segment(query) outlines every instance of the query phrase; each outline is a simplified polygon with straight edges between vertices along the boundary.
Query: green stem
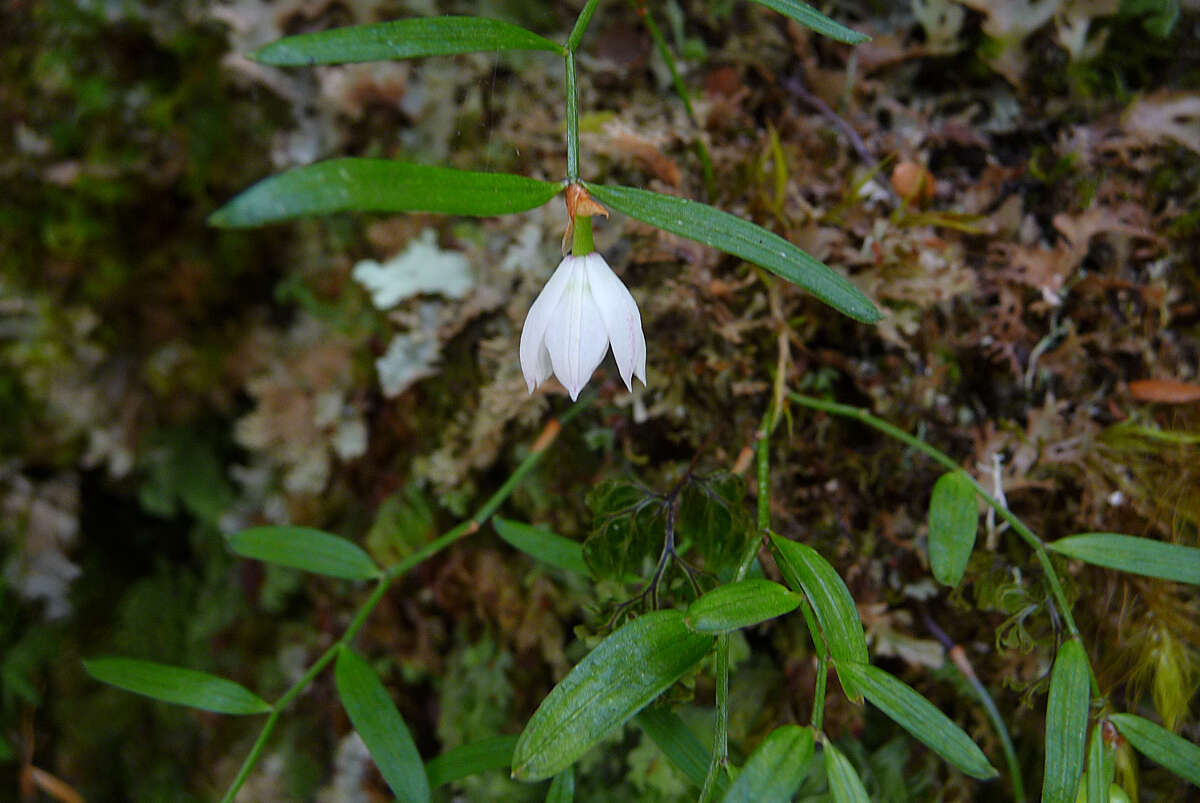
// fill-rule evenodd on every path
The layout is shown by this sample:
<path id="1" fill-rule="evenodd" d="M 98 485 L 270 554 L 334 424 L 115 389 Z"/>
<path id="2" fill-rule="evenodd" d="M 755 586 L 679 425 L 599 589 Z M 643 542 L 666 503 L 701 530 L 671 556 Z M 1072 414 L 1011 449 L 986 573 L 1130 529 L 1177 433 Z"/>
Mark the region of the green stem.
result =
<path id="1" fill-rule="evenodd" d="M 670 49 L 660 29 L 643 0 L 629 0 L 630 4 L 643 21 L 653 41 L 660 56 L 668 67 L 676 93 L 682 102 L 689 117 L 698 128 L 700 124 L 691 102 L 689 93 L 679 71 Z M 695 150 L 700 159 L 707 193 L 710 198 L 715 197 L 715 173 L 710 155 L 703 139 L 698 136 L 695 143 Z"/>
<path id="2" fill-rule="evenodd" d="M 727 742 L 729 681 L 729 635 L 725 633 L 717 637 L 714 664 L 716 679 L 715 695 L 716 699 L 716 740 L 712 757 L 698 803 L 706 803 L 715 791 L 718 774 L 726 765 L 728 760 L 728 746 Z"/>
<path id="3" fill-rule="evenodd" d="M 830 650 L 824 636 L 815 618 L 815 612 L 806 596 L 801 604 L 800 609 L 813 642 L 814 649 L 818 657 L 818 664 L 811 722 L 815 731 L 820 732 L 823 726 L 823 717 L 825 701 Z"/>
<path id="4" fill-rule="evenodd" d="M 823 717 L 827 683 L 829 655 L 828 649 L 819 646 L 816 685 L 814 695 L 811 722 L 814 731 L 821 731 L 823 726 Z"/>
<path id="5" fill-rule="evenodd" d="M 568 183 L 580 181 L 579 154 L 578 107 L 578 94 L 574 51 L 568 50 L 565 56 L 566 81 L 567 177 Z"/>
<path id="6" fill-rule="evenodd" d="M 728 705 L 729 683 L 729 635 L 723 634 L 717 638 L 714 659 L 716 716 L 713 753 L 699 803 L 705 803 L 714 790 L 718 772 L 728 764 Z M 738 564 L 734 576 L 735 582 L 744 579 L 757 554 L 759 539 L 770 531 L 769 481 L 769 437 L 778 419 L 775 404 L 768 407 L 757 433 L 756 452 L 757 500 L 757 532 Z"/>
<path id="7" fill-rule="evenodd" d="M 1082 639 L 1060 581 L 1042 541 L 1002 503 L 987 492 L 979 482 L 964 472 L 982 499 L 1002 517 L 1034 552 L 1042 568 L 1048 586 L 1056 602 L 1069 633 L 1074 637 Z M 950 471 L 959 471 L 962 467 L 947 455 L 924 441 L 873 415 L 862 409 L 799 394 L 791 393 L 788 398 L 800 405 L 860 421 L 904 443 L 929 457 Z M 1095 675 L 1089 666 L 1093 695 L 1099 698 L 1100 692 Z"/>
<path id="8" fill-rule="evenodd" d="M 572 254 L 577 257 L 581 257 L 591 253 L 595 250 L 591 217 L 584 215 L 576 216 L 574 221 Z"/>
<path id="9" fill-rule="evenodd" d="M 588 25 L 598 6 L 599 0 L 588 0 L 581 12 L 568 38 L 566 47 L 569 52 L 573 53 L 578 47 L 582 39 Z"/>
<path id="10" fill-rule="evenodd" d="M 394 582 L 415 566 L 466 536 L 478 531 L 536 465 L 557 436 L 563 425 L 580 413 L 590 404 L 590 399 L 586 398 L 574 405 L 560 417 L 548 423 L 528 454 L 502 486 L 468 519 L 387 570 L 379 580 L 371 594 L 359 608 L 346 630 L 275 703 L 255 742 L 226 793 L 221 799 L 221 803 L 231 803 L 261 757 L 281 713 L 306 688 L 336 656 L 342 648 L 347 647 Z"/>
<path id="11" fill-rule="evenodd" d="M 971 674 L 965 674 L 956 668 L 959 674 L 965 677 L 983 706 L 991 723 L 999 738 L 1013 786 L 1013 795 L 1015 803 L 1025 803 L 1026 799 L 1020 767 L 1011 738 L 1005 723 L 991 695 L 978 678 Z"/>
<path id="12" fill-rule="evenodd" d="M 769 438 L 776 420 L 774 404 L 772 404 L 765 413 L 757 433 L 756 452 L 756 475 L 757 491 L 756 495 L 757 529 L 760 536 L 767 532 L 770 528 L 769 456 Z"/>
<path id="13" fill-rule="evenodd" d="M 691 121 L 696 122 L 697 118 L 690 100 L 690 96 L 679 72 L 676 63 L 661 31 L 649 10 L 640 0 L 630 0 L 630 4 L 642 19 L 653 40 L 659 54 L 666 64 L 670 73 L 677 94 L 681 100 Z"/>
<path id="14" fill-rule="evenodd" d="M 580 43 L 588 25 L 598 6 L 599 0 L 588 0 L 581 12 L 568 38 L 564 57 L 566 76 L 566 118 L 567 140 L 567 182 L 576 182 L 580 180 L 578 115 L 578 94 L 575 53 Z"/>
<path id="15" fill-rule="evenodd" d="M 695 151 L 700 159 L 702 171 L 704 177 L 706 194 L 708 199 L 712 200 L 716 198 L 717 193 L 714 167 L 708 149 L 703 139 L 698 136 L 694 144 Z"/>

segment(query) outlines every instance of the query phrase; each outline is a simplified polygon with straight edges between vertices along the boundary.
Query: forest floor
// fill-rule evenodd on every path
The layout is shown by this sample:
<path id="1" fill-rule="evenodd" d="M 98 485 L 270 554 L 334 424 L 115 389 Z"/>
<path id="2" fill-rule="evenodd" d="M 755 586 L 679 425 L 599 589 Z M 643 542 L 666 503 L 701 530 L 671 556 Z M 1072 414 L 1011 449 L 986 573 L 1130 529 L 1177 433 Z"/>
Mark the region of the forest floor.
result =
<path id="1" fill-rule="evenodd" d="M 499 219 L 345 214 L 249 230 L 213 230 L 206 217 L 259 178 L 324 157 L 370 156 L 559 180 L 565 173 L 562 61 L 539 52 L 293 69 L 263 67 L 245 54 L 283 35 L 415 14 L 482 13 L 563 40 L 579 9 L 531 0 L 450 3 L 316 0 L 68 3 L 9 0 L 0 6 L 0 784 L 32 800 L 208 800 L 220 797 L 255 738 L 255 722 L 152 703 L 94 682 L 80 659 L 119 654 L 223 674 L 274 700 L 344 629 L 367 589 L 233 557 L 222 537 L 253 524 L 296 523 L 344 535 L 390 566 L 468 516 L 511 474 L 547 421 L 571 405 L 553 379 L 531 396 L 517 360 L 521 323 L 562 253 L 563 202 Z M 601 3 L 578 57 L 583 177 L 700 200 L 774 231 L 846 276 L 886 313 L 878 325 L 859 324 L 756 266 L 616 214 L 596 222 L 596 245 L 638 300 L 648 346 L 648 382 L 628 393 L 608 359 L 589 383 L 589 403 L 500 512 L 581 542 L 593 532 L 588 491 L 613 478 L 665 493 L 687 476 L 724 477 L 749 518 L 758 485 L 748 452 L 771 405 L 782 415 L 769 449 L 772 530 L 818 549 L 846 580 L 877 663 L 919 690 L 997 757 L 997 735 L 945 659 L 955 644 L 1005 716 L 1028 789 L 1038 788 L 1047 678 L 1063 625 L 1030 549 L 986 513 L 964 582 L 950 589 L 933 580 L 926 548 L 928 499 L 942 467 L 858 422 L 782 403 L 782 389 L 863 408 L 946 452 L 1044 539 L 1111 531 L 1200 546 L 1200 14 L 1194 4 L 1043 0 L 829 4 L 821 9 L 872 39 L 854 47 L 827 40 L 752 2 L 664 2 Z M 539 565 L 487 527 L 417 568 L 386 597 L 357 639 L 384 678 L 424 757 L 520 726 L 640 585 L 590 581 Z M 1104 697 L 1200 741 L 1193 694 L 1200 679 L 1200 600 L 1182 586 L 1056 559 Z M 379 800 L 387 791 L 349 727 L 327 672 L 288 711 L 240 800 Z M 778 723 L 808 720 L 817 662 L 800 616 L 751 629 L 735 640 L 730 732 L 736 764 Z M 955 772 L 892 725 L 831 688 L 825 722 L 879 800 L 1012 800 L 1011 778 L 982 784 Z M 697 793 L 632 726 L 584 758 L 576 792 L 581 800 L 691 801 Z M 1123 785 L 1144 801 L 1184 800 L 1183 782 L 1128 753 Z M 714 689 L 707 669 L 671 695 L 700 739 L 709 738 Z M 546 791 L 491 772 L 455 787 L 466 800 L 542 800 Z M 692 110 L 681 101 L 639 9 L 649 9 L 676 61 Z M 667 581 L 663 605 L 687 602 L 683 574 Z"/>

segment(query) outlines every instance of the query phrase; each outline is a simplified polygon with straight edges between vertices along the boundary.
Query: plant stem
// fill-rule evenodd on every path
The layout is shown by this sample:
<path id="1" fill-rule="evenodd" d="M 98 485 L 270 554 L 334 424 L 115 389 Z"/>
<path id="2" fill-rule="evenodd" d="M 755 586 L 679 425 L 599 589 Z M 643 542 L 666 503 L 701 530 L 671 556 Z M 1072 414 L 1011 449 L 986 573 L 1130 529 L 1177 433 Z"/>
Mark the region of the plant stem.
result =
<path id="1" fill-rule="evenodd" d="M 990 721 L 1001 743 L 1013 787 L 1013 795 L 1014 803 L 1025 803 L 1026 799 L 1019 764 L 1011 738 L 1006 725 L 992 697 L 987 689 L 977 677 L 964 649 L 953 641 L 927 613 L 923 618 L 926 626 L 947 652 L 948 666 L 966 680 L 984 707 Z"/>
<path id="2" fill-rule="evenodd" d="M 722 634 L 716 641 L 714 660 L 716 716 L 713 753 L 699 803 L 705 803 L 714 790 L 718 772 L 728 764 L 728 705 L 729 683 L 729 634 Z M 742 556 L 734 575 L 735 582 L 744 579 L 757 554 L 759 541 L 770 530 L 769 465 L 769 438 L 778 420 L 776 404 L 771 404 L 765 414 L 756 435 L 757 517 L 757 530 L 751 545 Z"/>
<path id="3" fill-rule="evenodd" d="M 580 178 L 579 155 L 578 107 L 576 72 L 574 51 L 568 50 L 564 58 L 566 71 L 566 114 L 567 176 L 568 183 L 578 182 Z"/>
<path id="4" fill-rule="evenodd" d="M 591 253 L 595 250 L 591 217 L 584 215 L 578 215 L 574 221 L 572 254 L 577 257 L 581 257 Z"/>
<path id="5" fill-rule="evenodd" d="M 828 649 L 822 645 L 818 647 L 818 661 L 816 679 L 816 686 L 814 694 L 811 722 L 813 729 L 818 732 L 822 730 L 823 724 L 823 717 L 827 683 L 829 655 Z M 806 619 L 809 615 L 807 599 L 805 605 Z"/>
<path id="6" fill-rule="evenodd" d="M 760 537 L 770 529 L 769 457 L 769 437 L 775 422 L 774 405 L 772 405 L 765 414 L 759 430 L 756 446 L 756 477 L 757 491 L 756 496 L 757 528 Z"/>
<path id="7" fill-rule="evenodd" d="M 567 181 L 576 182 L 580 180 L 578 117 L 578 95 L 575 54 L 588 25 L 598 6 L 599 0 L 588 0 L 581 12 L 568 38 L 564 57 L 566 76 Z"/>
<path id="8" fill-rule="evenodd" d="M 987 492 L 983 486 L 968 473 L 964 472 L 981 498 L 1003 518 L 1034 552 L 1042 568 L 1047 584 L 1056 603 L 1069 633 L 1076 638 L 1082 639 L 1060 581 L 1041 539 L 1036 535 L 1002 503 Z M 873 415 L 862 409 L 799 394 L 791 393 L 788 398 L 800 405 L 860 421 L 904 443 L 929 457 L 950 471 L 960 471 L 962 467 L 947 455 L 924 441 Z M 1093 696 L 1101 697 L 1098 682 L 1088 662 Z"/>
<path id="9" fill-rule="evenodd" d="M 980 701 L 999 739 L 1013 786 L 1013 798 L 1016 803 L 1025 803 L 1026 799 L 1020 767 L 1010 735 L 1002 717 L 990 693 L 974 673 L 966 674 L 958 670 L 966 679 Z"/>
<path id="10" fill-rule="evenodd" d="M 532 446 L 529 453 L 497 491 L 468 519 L 398 563 L 387 569 L 370 595 L 359 608 L 346 630 L 275 703 L 255 742 L 226 793 L 221 799 L 221 803 L 231 803 L 260 758 L 282 712 L 321 672 L 336 656 L 342 648 L 348 646 L 393 583 L 412 568 L 464 537 L 477 532 L 537 464 L 545 452 L 557 437 L 564 424 L 584 410 L 591 402 L 586 398 L 569 409 L 560 417 L 549 420 Z"/>
<path id="11" fill-rule="evenodd" d="M 830 649 L 823 633 L 818 626 L 810 601 L 805 597 L 800 607 L 804 619 L 818 657 L 818 662 L 811 723 L 815 731 L 820 732 L 823 726 L 823 717 L 827 683 L 828 667 L 830 655 Z"/>
<path id="12" fill-rule="evenodd" d="M 581 12 L 568 38 L 566 47 L 569 52 L 573 53 L 578 47 L 580 43 L 588 25 L 598 6 L 599 0 L 588 0 Z"/>
<path id="13" fill-rule="evenodd" d="M 668 67 L 676 93 L 681 100 L 690 119 L 699 128 L 699 121 L 690 100 L 690 96 L 679 72 L 675 61 L 664 36 L 643 0 L 629 0 L 630 4 L 646 26 L 660 56 Z M 695 150 L 700 159 L 707 195 L 711 198 L 716 195 L 715 174 L 711 158 L 703 139 L 698 136 L 695 142 Z"/>
<path id="14" fill-rule="evenodd" d="M 727 741 L 728 721 L 729 669 L 729 636 L 726 632 L 717 637 L 714 659 L 714 667 L 716 678 L 716 711 L 715 740 L 713 754 L 698 803 L 706 803 L 715 791 L 718 774 L 726 766 L 728 759 L 728 746 Z"/>

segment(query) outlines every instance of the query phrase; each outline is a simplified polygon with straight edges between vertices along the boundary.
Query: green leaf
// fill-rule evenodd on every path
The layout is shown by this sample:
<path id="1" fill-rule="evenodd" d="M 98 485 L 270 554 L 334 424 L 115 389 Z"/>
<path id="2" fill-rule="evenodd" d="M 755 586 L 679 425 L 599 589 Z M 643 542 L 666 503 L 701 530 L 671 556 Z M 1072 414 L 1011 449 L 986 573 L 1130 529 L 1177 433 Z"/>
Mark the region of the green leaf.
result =
<path id="1" fill-rule="evenodd" d="M 210 225 L 225 227 L 251 227 L 307 216 L 349 211 L 370 212 L 426 212 L 472 216 L 492 216 L 520 212 L 541 206 L 562 190 L 564 184 L 547 182 L 510 174 L 474 172 L 381 159 L 339 158 L 296 168 L 263 180 L 241 193 L 209 218 Z"/>
<path id="2" fill-rule="evenodd" d="M 824 762 L 828 784 L 835 803 L 871 803 L 857 772 L 845 756 L 827 740 L 823 744 Z"/>
<path id="3" fill-rule="evenodd" d="M 335 667 L 335 682 L 342 704 L 354 727 L 365 744 L 382 776 L 401 803 L 428 803 L 431 793 L 426 772 L 412 737 L 393 701 L 374 670 L 360 657 L 347 647 L 339 651 Z"/>
<path id="4" fill-rule="evenodd" d="M 287 37 L 261 48 L 250 56 L 258 62 L 275 66 L 299 66 L 363 62 L 509 50 L 540 50 L 564 54 L 562 46 L 525 29 L 499 20 L 461 16 L 438 16 L 339 28 Z"/>
<path id="5" fill-rule="evenodd" d="M 1109 790 L 1115 776 L 1115 744 L 1111 744 L 1103 737 L 1104 727 L 1112 727 L 1102 722 L 1096 724 L 1093 728 L 1088 750 L 1088 765 L 1085 773 L 1087 803 L 1109 803 Z"/>
<path id="6" fill-rule="evenodd" d="M 639 576 L 645 566 L 652 565 L 661 551 L 665 533 L 664 501 L 639 486 L 623 481 L 613 480 L 602 483 L 587 494 L 586 502 L 593 515 L 592 532 L 582 546 L 583 558 L 592 576 L 597 579 L 620 579 Z"/>
<path id="7" fill-rule="evenodd" d="M 814 748 L 814 734 L 812 728 L 795 725 L 784 725 L 771 732 L 760 744 L 748 759 L 741 773 L 733 783 L 723 799 L 723 803 L 787 803 L 803 783 Z"/>
<path id="8" fill-rule="evenodd" d="M 719 574 L 734 567 L 745 551 L 749 539 L 755 537 L 749 513 L 744 503 L 746 492 L 743 478 L 728 472 L 718 472 L 708 476 L 690 478 L 680 493 L 676 531 L 676 536 L 681 548 L 692 547 L 703 559 L 705 569 L 712 574 Z"/>
<path id="9" fill-rule="evenodd" d="M 1083 771 L 1087 731 L 1087 722 L 1090 693 L 1090 673 L 1084 649 L 1077 639 L 1071 639 L 1061 644 L 1051 675 L 1046 718 L 1045 772 L 1042 791 L 1042 803 L 1074 803 Z"/>
<path id="10" fill-rule="evenodd" d="M 541 703 L 521 734 L 513 756 L 513 778 L 524 781 L 535 781 L 551 777 L 572 764 L 575 760 L 657 697 L 704 658 L 714 642 L 713 637 L 691 632 L 683 622 L 683 614 L 675 609 L 648 613 L 630 622 L 609 635 L 560 682 Z"/>
<path id="11" fill-rule="evenodd" d="M 573 803 L 575 789 L 575 780 L 573 768 L 569 766 L 554 777 L 547 794 L 546 803 Z"/>
<path id="12" fill-rule="evenodd" d="M 815 644 L 823 636 L 828 646 L 844 690 L 856 702 L 861 702 L 862 694 L 842 672 L 842 664 L 867 664 L 869 661 L 865 637 L 855 603 L 844 583 L 830 564 L 810 547 L 773 535 L 771 541 L 773 553 L 786 583 L 793 589 L 804 593 L 811 604 L 821 632 L 812 634 Z"/>
<path id="13" fill-rule="evenodd" d="M 964 573 L 976 540 L 978 521 L 978 513 L 975 488 L 969 477 L 962 471 L 953 471 L 942 475 L 935 484 L 930 501 L 928 543 L 931 566 L 935 578 L 944 585 L 957 586 Z"/>
<path id="14" fill-rule="evenodd" d="M 635 721 L 659 748 L 672 764 L 685 774 L 698 790 L 703 788 L 710 759 L 708 752 L 679 716 L 667 708 L 662 706 L 646 708 L 637 714 Z M 721 773 L 716 778 L 716 789 L 719 794 L 729 787 L 728 775 Z"/>
<path id="15" fill-rule="evenodd" d="M 969 776 L 982 780 L 990 779 L 998 775 L 978 746 L 951 720 L 930 702 L 909 686 L 883 670 L 869 665 L 848 663 L 838 667 L 840 677 L 850 677 L 853 683 L 877 708 L 940 756 Z"/>
<path id="16" fill-rule="evenodd" d="M 1180 15 L 1180 0 L 1120 0 L 1118 7 L 1119 17 L 1138 17 L 1144 15 L 1141 20 L 1142 28 L 1149 33 L 1157 37 L 1164 39 L 1169 36 Z"/>
<path id="17" fill-rule="evenodd" d="M 806 4 L 793 0 L 753 0 L 823 35 L 847 44 L 856 44 L 869 41 L 870 37 L 853 30 L 833 20 Z"/>
<path id="18" fill-rule="evenodd" d="M 430 789 L 436 789 L 445 784 L 486 771 L 509 767 L 517 740 L 516 735 L 504 735 L 481 740 L 453 748 L 425 763 L 425 770 Z"/>
<path id="19" fill-rule="evenodd" d="M 371 556 L 384 566 L 392 566 L 415 553 L 437 535 L 433 511 L 429 503 L 415 484 L 410 484 L 385 498 L 378 508 L 375 520 L 368 531 L 364 541 L 366 548 Z"/>
<path id="20" fill-rule="evenodd" d="M 1096 565 L 1136 574 L 1196 585 L 1200 585 L 1200 548 L 1191 547 L 1144 538 L 1114 533 L 1087 533 L 1068 537 L 1046 544 L 1047 548 L 1064 555 Z"/>
<path id="21" fill-rule="evenodd" d="M 1195 786 L 1200 787 L 1200 746 L 1192 743 L 1151 721 L 1131 714 L 1114 714 L 1110 718 L 1120 732 L 1138 752 Z"/>
<path id="22" fill-rule="evenodd" d="M 496 530 L 501 538 L 515 548 L 539 560 L 557 568 L 590 577 L 590 572 L 584 560 L 582 545 L 558 535 L 530 525 L 495 517 L 493 521 Z"/>
<path id="23" fill-rule="evenodd" d="M 147 511 L 163 517 L 175 517 L 180 506 L 201 521 L 215 526 L 235 501 L 236 494 L 226 475 L 226 470 L 215 449 L 214 443 L 197 432 L 183 428 L 169 428 L 149 434 L 144 455 L 139 457 L 138 468 L 146 477 L 138 492 L 140 502 Z"/>
<path id="24" fill-rule="evenodd" d="M 852 282 L 779 236 L 740 218 L 704 204 L 676 197 L 628 187 L 596 185 L 585 182 L 585 186 L 596 199 L 629 216 L 659 228 L 700 242 L 756 264 L 807 290 L 819 299 L 842 313 L 862 322 L 873 323 L 882 319 L 882 314 Z"/>
<path id="25" fill-rule="evenodd" d="M 360 580 L 378 577 L 380 572 L 366 552 L 350 541 L 334 535 L 310 528 L 293 526 L 264 526 L 243 530 L 228 537 L 229 546 L 238 555 L 305 571 L 343 579 Z"/>
<path id="26" fill-rule="evenodd" d="M 238 683 L 206 673 L 189 669 L 140 660 L 121 658 L 99 658 L 83 661 L 85 671 L 95 679 L 113 686 L 162 701 L 225 714 L 246 715 L 266 713 L 272 711 L 272 706 Z"/>
<path id="27" fill-rule="evenodd" d="M 718 587 L 704 594 L 690 605 L 685 616 L 685 621 L 690 628 L 698 632 L 717 634 L 751 626 L 788 613 L 798 607 L 804 597 L 778 584 L 764 579 L 750 579 Z"/>

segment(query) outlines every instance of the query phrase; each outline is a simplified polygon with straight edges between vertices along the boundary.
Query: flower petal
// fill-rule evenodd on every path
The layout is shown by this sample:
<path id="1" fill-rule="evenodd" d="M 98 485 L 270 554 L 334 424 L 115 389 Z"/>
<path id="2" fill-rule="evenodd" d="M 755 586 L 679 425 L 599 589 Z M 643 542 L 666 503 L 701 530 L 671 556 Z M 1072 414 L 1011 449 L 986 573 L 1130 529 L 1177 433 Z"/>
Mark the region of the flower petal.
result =
<path id="1" fill-rule="evenodd" d="M 553 374 L 553 367 L 548 350 L 543 339 L 538 351 L 538 355 L 536 367 L 535 382 L 537 387 Z"/>
<path id="2" fill-rule="evenodd" d="M 569 256 L 563 259 L 531 306 L 522 329 L 519 353 L 523 375 L 531 392 L 551 375 L 552 367 L 545 345 L 545 335 L 568 283 L 572 268 L 568 261 L 573 259 Z"/>
<path id="3" fill-rule="evenodd" d="M 646 343 L 641 324 L 640 313 L 635 300 L 627 288 L 597 252 L 585 257 L 590 286 L 603 320 L 620 374 L 628 389 L 632 390 L 632 378 L 635 374 L 646 385 Z"/>
<path id="4" fill-rule="evenodd" d="M 608 351 L 608 335 L 602 316 L 592 293 L 583 258 L 567 257 L 572 263 L 567 287 L 560 299 L 545 334 L 545 341 L 555 373 L 574 401 Z"/>

